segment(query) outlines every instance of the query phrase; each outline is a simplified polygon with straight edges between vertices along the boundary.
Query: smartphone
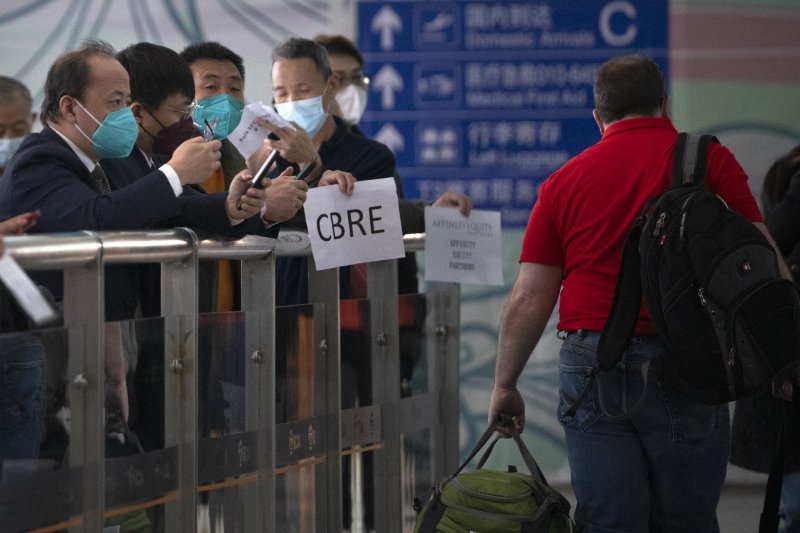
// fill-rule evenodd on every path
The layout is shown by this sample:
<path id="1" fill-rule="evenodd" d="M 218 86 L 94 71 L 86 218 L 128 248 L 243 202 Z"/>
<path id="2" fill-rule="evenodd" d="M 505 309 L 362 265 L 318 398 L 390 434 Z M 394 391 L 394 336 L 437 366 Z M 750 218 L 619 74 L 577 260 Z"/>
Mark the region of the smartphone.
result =
<path id="1" fill-rule="evenodd" d="M 306 178 L 309 174 L 316 166 L 316 160 L 312 160 L 312 161 L 302 168 L 295 178 L 297 180 L 302 180 Z"/>
<path id="2" fill-rule="evenodd" d="M 272 165 L 279 154 L 278 150 L 274 149 L 269 155 L 265 161 L 261 166 L 254 177 L 252 183 L 252 187 L 257 188 L 264 188 L 264 180 L 266 176 L 269 169 Z"/>

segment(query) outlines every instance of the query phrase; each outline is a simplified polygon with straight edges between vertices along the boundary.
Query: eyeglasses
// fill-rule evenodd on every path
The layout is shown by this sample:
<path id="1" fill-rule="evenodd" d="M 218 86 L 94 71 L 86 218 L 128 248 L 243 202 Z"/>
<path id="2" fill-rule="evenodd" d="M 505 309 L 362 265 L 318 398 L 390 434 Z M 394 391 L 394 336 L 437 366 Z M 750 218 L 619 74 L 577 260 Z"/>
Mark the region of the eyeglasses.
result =
<path id="1" fill-rule="evenodd" d="M 339 78 L 343 86 L 344 85 L 352 84 L 359 85 L 365 87 L 369 85 L 370 79 L 367 75 L 359 70 L 351 73 L 347 73 L 343 71 L 335 71 L 335 73 Z"/>
<path id="2" fill-rule="evenodd" d="M 169 106 L 164 104 L 163 107 L 164 107 L 179 114 L 181 119 L 185 119 L 190 117 L 194 108 L 194 104 L 185 107 L 177 108 Z"/>

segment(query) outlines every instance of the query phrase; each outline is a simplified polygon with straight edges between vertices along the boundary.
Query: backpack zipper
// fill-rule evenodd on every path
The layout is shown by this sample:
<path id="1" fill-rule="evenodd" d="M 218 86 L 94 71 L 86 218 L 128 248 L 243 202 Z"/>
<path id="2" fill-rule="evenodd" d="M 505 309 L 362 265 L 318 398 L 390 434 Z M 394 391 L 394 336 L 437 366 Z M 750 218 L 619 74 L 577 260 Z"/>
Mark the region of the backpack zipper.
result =
<path id="1" fill-rule="evenodd" d="M 736 356 L 735 340 L 732 340 L 730 334 L 726 334 L 727 339 L 729 348 L 727 355 L 727 363 L 729 367 L 734 367 L 736 363 L 735 354 Z M 704 294 L 704 290 L 701 286 L 698 290 L 698 295 L 700 302 L 703 307 L 707 307 L 707 301 Z"/>
<path id="2" fill-rule="evenodd" d="M 662 230 L 665 225 L 666 219 L 666 212 L 660 213 L 656 222 L 654 226 L 653 235 L 654 237 L 658 237 Z"/>

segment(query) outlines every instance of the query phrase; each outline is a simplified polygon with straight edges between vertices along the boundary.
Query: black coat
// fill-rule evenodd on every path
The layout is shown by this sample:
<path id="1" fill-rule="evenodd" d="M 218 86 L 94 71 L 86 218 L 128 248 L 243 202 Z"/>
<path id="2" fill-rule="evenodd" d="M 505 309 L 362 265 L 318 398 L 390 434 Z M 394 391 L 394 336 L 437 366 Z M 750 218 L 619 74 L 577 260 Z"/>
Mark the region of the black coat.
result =
<path id="1" fill-rule="evenodd" d="M 773 398 L 770 390 L 765 390 L 753 397 L 741 400 L 736 402 L 732 426 L 731 453 L 731 463 L 758 472 L 768 472 L 776 449 L 782 409 L 784 430 L 782 435 L 785 445 L 785 472 L 800 471 L 800 411 L 785 401 Z M 792 178 L 790 187 L 777 204 L 766 213 L 766 225 L 784 256 L 797 256 L 791 252 L 797 249 L 800 242 L 800 172 Z"/>
<path id="2" fill-rule="evenodd" d="M 7 166 L 0 182 L 0 220 L 37 209 L 41 210 L 41 215 L 30 233 L 54 233 L 86 230 L 95 231 L 115 231 L 184 226 L 199 230 L 202 236 L 214 234 L 236 237 L 246 233 L 269 234 L 262 222 L 252 219 L 238 226 L 231 226 L 224 208 L 225 193 L 209 195 L 185 186 L 183 195 L 176 197 L 165 175 L 157 170 L 153 171 L 141 166 L 144 159 L 136 147 L 130 157 L 102 162 L 112 188 L 109 194 L 102 194 L 85 164 L 54 130 L 46 126 L 42 131 L 28 136 Z M 133 318 L 140 296 L 140 271 L 136 265 L 114 265 L 106 268 L 106 287 L 105 310 L 106 320 L 113 321 Z M 59 272 L 41 272 L 34 275 L 37 282 L 46 286 L 59 301 L 63 295 L 63 275 Z"/>

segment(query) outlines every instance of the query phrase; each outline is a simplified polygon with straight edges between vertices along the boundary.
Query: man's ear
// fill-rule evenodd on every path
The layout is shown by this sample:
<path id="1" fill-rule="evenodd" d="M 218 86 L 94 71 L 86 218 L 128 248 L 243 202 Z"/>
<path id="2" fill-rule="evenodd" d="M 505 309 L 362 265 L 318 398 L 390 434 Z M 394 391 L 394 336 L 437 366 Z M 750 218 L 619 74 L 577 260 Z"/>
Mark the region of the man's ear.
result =
<path id="1" fill-rule="evenodd" d="M 331 96 L 336 95 L 341 88 L 341 81 L 337 73 L 332 73 L 329 77 L 327 83 L 327 88 L 326 86 L 327 91 Z"/>
<path id="2" fill-rule="evenodd" d="M 605 129 L 605 125 L 601 119 L 596 109 L 593 109 L 593 117 L 598 127 L 601 137 L 604 133 Z"/>
<path id="3" fill-rule="evenodd" d="M 59 109 L 60 119 L 73 124 L 77 122 L 76 107 L 75 100 L 72 96 L 64 95 L 59 100 Z"/>
<path id="4" fill-rule="evenodd" d="M 136 119 L 137 123 L 141 124 L 142 120 L 142 116 L 144 108 L 142 104 L 138 102 L 132 102 L 130 106 L 131 111 Z"/>

